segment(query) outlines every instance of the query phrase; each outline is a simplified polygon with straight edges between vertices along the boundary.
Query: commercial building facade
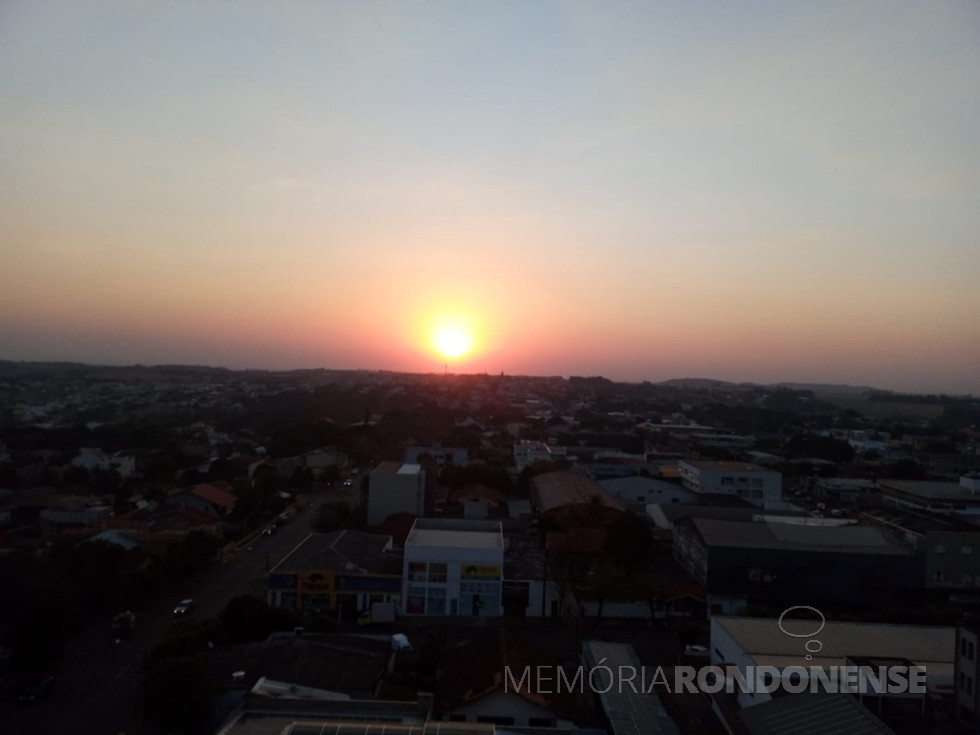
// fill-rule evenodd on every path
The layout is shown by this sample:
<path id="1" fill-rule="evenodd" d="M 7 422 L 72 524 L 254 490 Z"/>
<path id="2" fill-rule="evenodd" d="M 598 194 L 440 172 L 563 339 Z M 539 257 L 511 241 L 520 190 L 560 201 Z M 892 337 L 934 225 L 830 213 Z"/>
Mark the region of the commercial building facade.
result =
<path id="1" fill-rule="evenodd" d="M 447 616 L 498 616 L 502 614 L 502 578 L 504 554 L 501 522 L 420 518 L 416 520 L 405 542 L 403 579 L 402 612 L 407 615 Z"/>

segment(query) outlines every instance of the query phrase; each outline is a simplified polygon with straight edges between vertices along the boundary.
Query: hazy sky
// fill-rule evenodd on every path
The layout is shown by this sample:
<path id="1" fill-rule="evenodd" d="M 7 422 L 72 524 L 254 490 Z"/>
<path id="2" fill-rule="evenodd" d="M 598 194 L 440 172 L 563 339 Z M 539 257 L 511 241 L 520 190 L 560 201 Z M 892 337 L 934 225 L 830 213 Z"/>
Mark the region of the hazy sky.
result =
<path id="1" fill-rule="evenodd" d="M 975 2 L 433 2 L 178 2 L 4 0 L 0 10 L 0 358 L 226 365 L 230 367 L 327 367 L 435 371 L 444 365 L 430 344 L 433 325 L 448 320 L 470 330 L 475 349 L 449 368 L 466 372 L 597 375 L 632 381 L 691 376 L 736 380 L 849 382 L 901 389 L 980 392 L 980 6 Z"/>

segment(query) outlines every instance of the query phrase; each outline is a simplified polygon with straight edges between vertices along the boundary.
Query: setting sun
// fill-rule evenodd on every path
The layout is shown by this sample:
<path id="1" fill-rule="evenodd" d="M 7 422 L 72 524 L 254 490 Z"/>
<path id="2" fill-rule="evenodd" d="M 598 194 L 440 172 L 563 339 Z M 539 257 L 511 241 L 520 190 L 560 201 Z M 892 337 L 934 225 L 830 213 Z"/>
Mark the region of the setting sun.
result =
<path id="1" fill-rule="evenodd" d="M 468 331 L 464 326 L 457 324 L 442 324 L 435 328 L 433 334 L 433 343 L 438 352 L 445 357 L 451 359 L 459 358 L 471 350 L 473 340 Z"/>

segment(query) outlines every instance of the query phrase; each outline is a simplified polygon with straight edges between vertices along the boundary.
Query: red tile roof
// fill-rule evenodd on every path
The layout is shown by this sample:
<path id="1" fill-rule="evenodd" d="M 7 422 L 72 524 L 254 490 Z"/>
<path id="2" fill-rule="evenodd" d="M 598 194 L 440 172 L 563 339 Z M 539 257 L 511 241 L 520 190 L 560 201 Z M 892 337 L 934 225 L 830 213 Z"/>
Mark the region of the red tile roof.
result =
<path id="1" fill-rule="evenodd" d="M 191 487 L 187 492 L 210 503 L 214 506 L 228 510 L 234 507 L 236 500 L 235 496 L 214 484 L 203 483 Z"/>

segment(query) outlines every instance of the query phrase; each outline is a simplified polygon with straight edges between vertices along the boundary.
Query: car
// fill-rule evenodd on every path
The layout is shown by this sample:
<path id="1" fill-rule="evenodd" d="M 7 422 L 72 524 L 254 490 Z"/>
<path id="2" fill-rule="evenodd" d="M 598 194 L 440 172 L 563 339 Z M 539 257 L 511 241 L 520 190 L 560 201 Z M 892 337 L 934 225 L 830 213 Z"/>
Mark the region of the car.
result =
<path id="1" fill-rule="evenodd" d="M 267 536 L 272 535 L 277 531 L 275 524 L 273 524 L 263 529 L 262 533 Z"/>
<path id="2" fill-rule="evenodd" d="M 173 615 L 176 617 L 181 617 L 189 615 L 195 610 L 195 604 L 193 599 L 184 599 L 176 605 L 173 611 Z"/>
<path id="3" fill-rule="evenodd" d="M 348 479 L 344 481 L 344 487 L 351 487 L 352 485 L 352 480 Z"/>

